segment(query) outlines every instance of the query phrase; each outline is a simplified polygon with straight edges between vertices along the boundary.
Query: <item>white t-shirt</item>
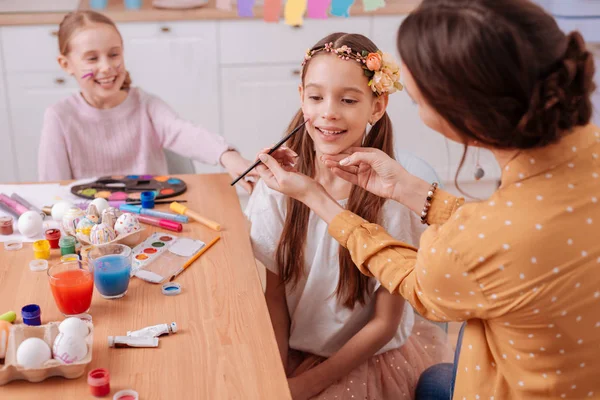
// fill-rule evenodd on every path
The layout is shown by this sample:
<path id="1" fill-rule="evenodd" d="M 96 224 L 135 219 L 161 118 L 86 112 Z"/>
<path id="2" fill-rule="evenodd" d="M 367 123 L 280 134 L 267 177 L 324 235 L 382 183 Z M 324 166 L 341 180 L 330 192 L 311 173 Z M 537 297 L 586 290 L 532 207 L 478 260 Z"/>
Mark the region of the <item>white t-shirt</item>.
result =
<path id="1" fill-rule="evenodd" d="M 353 310 L 345 307 L 339 303 L 335 295 L 339 274 L 338 242 L 328 234 L 328 225 L 311 210 L 304 255 L 305 275 L 293 290 L 290 285 L 286 285 L 286 299 L 291 322 L 289 344 L 290 348 L 329 358 L 366 325 L 374 311 L 374 297 L 368 298 L 365 305 L 356 304 Z M 286 213 L 286 196 L 268 188 L 262 180 L 257 183 L 248 204 L 245 213 L 251 223 L 251 239 L 255 257 L 264 264 L 269 271 L 278 274 L 275 254 L 282 231 Z M 425 227 L 417 216 L 404 206 L 394 201 L 386 201 L 382 209 L 381 220 L 384 227 L 392 236 L 411 245 L 418 246 L 420 236 Z M 412 307 L 406 301 L 401 322 L 394 338 L 375 354 L 379 354 L 402 346 L 411 333 L 414 322 L 414 313 Z M 371 283 L 374 293 L 381 285 L 372 277 Z M 346 201 L 339 201 L 342 206 L 346 206 Z"/>

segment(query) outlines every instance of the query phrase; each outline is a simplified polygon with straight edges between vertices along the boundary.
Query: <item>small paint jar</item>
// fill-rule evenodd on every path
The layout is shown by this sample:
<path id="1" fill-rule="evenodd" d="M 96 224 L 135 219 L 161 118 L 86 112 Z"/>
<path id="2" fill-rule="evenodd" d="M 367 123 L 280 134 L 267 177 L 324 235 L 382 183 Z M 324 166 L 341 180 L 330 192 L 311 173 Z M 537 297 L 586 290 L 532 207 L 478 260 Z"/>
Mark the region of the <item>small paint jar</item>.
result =
<path id="1" fill-rule="evenodd" d="M 13 217 L 9 216 L 3 216 L 1 217 L 0 218 L 0 235 L 9 235 L 13 234 Z"/>
<path id="2" fill-rule="evenodd" d="M 125 8 L 130 9 L 140 9 L 142 5 L 142 0 L 124 0 Z"/>
<path id="3" fill-rule="evenodd" d="M 89 0 L 89 2 L 90 8 L 98 10 L 101 10 L 106 9 L 108 2 L 108 0 Z"/>
<path id="4" fill-rule="evenodd" d="M 126 390 L 122 390 L 118 392 L 113 396 L 113 400 L 138 400 L 139 396 L 137 392 L 133 390 L 127 389 Z"/>
<path id="5" fill-rule="evenodd" d="M 48 240 L 50 244 L 50 248 L 54 249 L 58 249 L 59 247 L 59 240 L 61 237 L 61 231 L 58 229 L 49 229 L 45 231 L 45 236 L 46 240 Z"/>
<path id="6" fill-rule="evenodd" d="M 150 209 L 155 207 L 155 192 L 151 191 L 145 191 L 141 193 L 140 198 L 142 208 L 145 208 Z"/>
<path id="7" fill-rule="evenodd" d="M 90 390 L 91 394 L 96 397 L 104 397 L 110 393 L 110 376 L 108 370 L 100 368 L 101 369 L 95 369 L 89 372 L 87 380 Z"/>
<path id="8" fill-rule="evenodd" d="M 59 242 L 59 246 L 61 250 L 61 255 L 71 254 L 75 254 L 76 252 L 76 240 L 74 237 L 70 236 L 65 236 L 60 238 Z"/>
<path id="9" fill-rule="evenodd" d="M 37 326 L 41 325 L 41 311 L 39 305 L 35 304 L 30 304 L 23 307 L 21 311 L 22 319 L 24 324 L 32 326 Z"/>
<path id="10" fill-rule="evenodd" d="M 33 247 L 34 257 L 36 259 L 43 259 L 48 260 L 50 257 L 50 244 L 48 240 L 38 240 L 33 243 Z"/>
<path id="11" fill-rule="evenodd" d="M 60 262 L 76 261 L 80 260 L 80 259 L 79 255 L 75 254 L 64 254 L 66 255 L 62 255 L 60 259 L 62 261 Z"/>

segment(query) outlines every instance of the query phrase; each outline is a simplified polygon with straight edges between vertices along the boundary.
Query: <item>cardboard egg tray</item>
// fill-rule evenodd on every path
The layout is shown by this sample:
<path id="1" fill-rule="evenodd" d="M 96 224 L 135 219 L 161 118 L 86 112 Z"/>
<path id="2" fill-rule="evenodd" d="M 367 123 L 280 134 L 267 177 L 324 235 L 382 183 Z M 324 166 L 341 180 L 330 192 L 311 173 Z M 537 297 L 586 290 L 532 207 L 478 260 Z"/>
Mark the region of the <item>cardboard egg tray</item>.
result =
<path id="1" fill-rule="evenodd" d="M 23 324 L 17 324 L 12 326 L 9 333 L 7 350 L 4 364 L 0 364 L 0 386 L 14 380 L 25 380 L 31 382 L 39 382 L 54 376 L 60 376 L 69 379 L 78 378 L 84 374 L 87 366 L 92 361 L 93 328 L 93 324 L 88 321 L 83 321 L 88 325 L 90 332 L 86 338 L 86 343 L 89 351 L 83 360 L 70 364 L 63 364 L 61 361 L 53 359 L 48 360 L 42 367 L 34 369 L 27 369 L 17 364 L 16 354 L 19 346 L 25 339 L 33 337 L 39 338 L 45 341 L 51 349 L 55 340 L 59 333 L 58 327 L 60 322 L 51 322 L 47 324 L 38 326 L 30 326 Z"/>

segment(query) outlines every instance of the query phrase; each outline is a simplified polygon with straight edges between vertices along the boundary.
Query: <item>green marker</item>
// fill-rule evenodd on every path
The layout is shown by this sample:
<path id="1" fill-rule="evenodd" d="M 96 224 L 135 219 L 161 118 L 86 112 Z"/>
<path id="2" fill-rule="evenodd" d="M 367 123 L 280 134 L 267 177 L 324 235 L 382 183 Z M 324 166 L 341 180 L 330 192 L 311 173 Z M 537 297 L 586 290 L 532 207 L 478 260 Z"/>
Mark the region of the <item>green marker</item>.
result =
<path id="1" fill-rule="evenodd" d="M 16 316 L 15 312 L 11 311 L 10 311 L 0 315 L 0 320 L 2 320 L 12 323 L 16 320 Z"/>

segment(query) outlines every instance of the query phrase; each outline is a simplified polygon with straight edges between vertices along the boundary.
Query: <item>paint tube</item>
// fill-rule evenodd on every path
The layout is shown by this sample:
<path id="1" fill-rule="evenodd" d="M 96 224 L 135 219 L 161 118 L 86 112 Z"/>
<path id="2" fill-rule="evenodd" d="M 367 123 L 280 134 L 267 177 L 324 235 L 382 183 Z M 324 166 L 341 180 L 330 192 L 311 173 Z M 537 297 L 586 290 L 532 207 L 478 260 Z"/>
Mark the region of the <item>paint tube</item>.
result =
<path id="1" fill-rule="evenodd" d="M 151 337 L 142 337 L 120 336 L 108 336 L 108 343 L 109 347 L 120 348 L 133 347 L 131 348 L 152 347 L 158 347 L 159 339 Z"/>
<path id="2" fill-rule="evenodd" d="M 134 331 L 128 331 L 126 336 L 135 337 L 157 337 L 172 334 L 178 331 L 177 325 L 174 321 L 169 324 L 165 324 L 167 323 L 147 327 Z"/>

